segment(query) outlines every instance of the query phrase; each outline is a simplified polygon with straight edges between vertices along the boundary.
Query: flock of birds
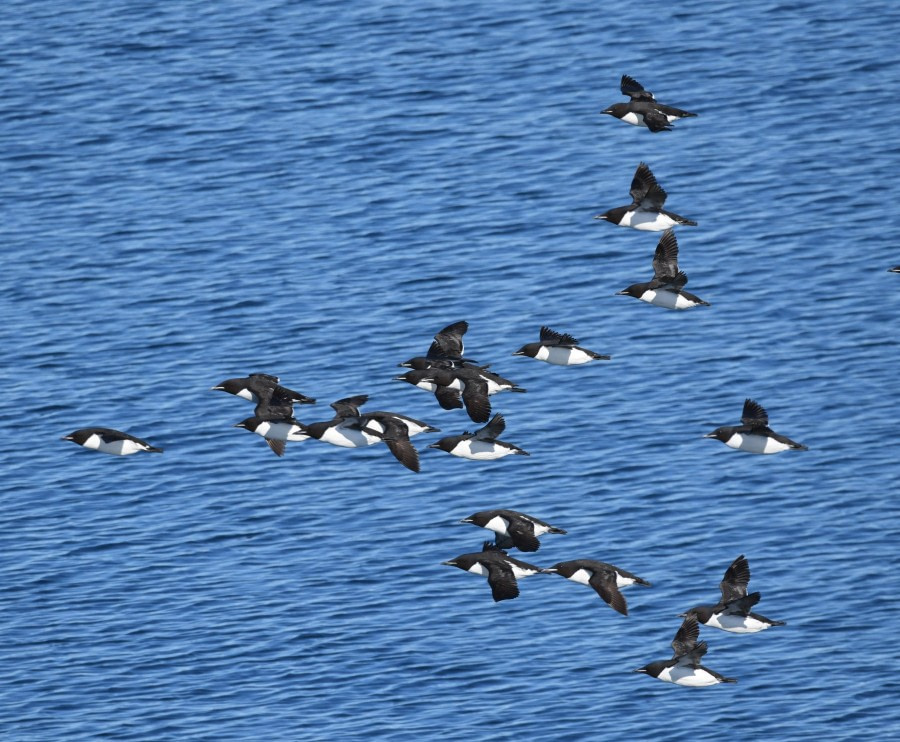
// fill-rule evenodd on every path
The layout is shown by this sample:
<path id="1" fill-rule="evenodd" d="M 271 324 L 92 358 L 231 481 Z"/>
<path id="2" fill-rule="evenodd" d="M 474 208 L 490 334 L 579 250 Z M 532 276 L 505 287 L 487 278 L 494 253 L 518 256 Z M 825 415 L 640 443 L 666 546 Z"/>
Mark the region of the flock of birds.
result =
<path id="1" fill-rule="evenodd" d="M 285 454 L 286 444 L 314 439 L 339 447 L 356 448 L 383 443 L 403 466 L 414 472 L 420 471 L 419 453 L 410 440 L 419 434 L 439 432 L 438 427 L 396 412 L 361 410 L 369 398 L 363 394 L 331 402 L 332 418 L 307 424 L 295 419 L 294 405 L 314 405 L 316 399 L 281 385 L 278 376 L 255 372 L 246 377 L 227 379 L 211 388 L 255 403 L 254 414 L 233 425 L 260 435 L 279 458 Z M 507 427 L 503 415 L 492 410 L 490 397 L 502 391 L 525 392 L 517 384 L 464 356 L 464 337 L 469 323 L 460 320 L 438 331 L 426 353 L 397 364 L 409 370 L 394 378 L 433 394 L 442 409 L 464 409 L 469 418 L 484 427 L 441 438 L 428 446 L 461 458 L 487 461 L 529 452 L 499 438 Z M 531 515 L 507 509 L 480 511 L 462 520 L 493 532 L 495 541 L 485 541 L 480 552 L 463 554 L 443 563 L 486 578 L 495 602 L 518 597 L 518 579 L 538 573 L 554 573 L 591 588 L 618 613 L 628 615 L 627 603 L 620 589 L 635 584 L 650 587 L 650 582 L 614 565 L 590 559 L 570 560 L 543 569 L 508 555 L 508 549 L 537 552 L 541 535 L 567 532 Z M 684 619 L 671 644 L 675 655 L 634 670 L 682 686 L 704 686 L 737 682 L 701 665 L 708 644 L 698 641 L 700 625 L 734 633 L 755 633 L 783 623 L 752 612 L 760 593 L 746 593 L 751 571 L 743 554 L 729 566 L 720 585 L 721 597 L 717 603 L 697 606 L 680 615 Z M 653 278 L 617 292 L 674 311 L 710 305 L 684 289 L 689 279 L 678 267 L 678 246 L 673 229 L 681 225 L 696 226 L 696 222 L 663 209 L 667 196 L 648 166 L 641 161 L 631 182 L 631 204 L 614 208 L 594 218 L 642 231 L 662 232 L 652 261 Z M 731 448 L 760 455 L 807 448 L 769 428 L 767 411 L 753 399 L 745 399 L 740 425 L 718 427 L 704 437 L 719 440 Z M 633 78 L 624 75 L 619 88 L 630 101 L 611 106 L 602 112 L 634 126 L 643 126 L 654 132 L 671 130 L 673 121 L 697 115 L 660 103 Z M 527 343 L 512 354 L 562 366 L 580 365 L 611 358 L 580 346 L 576 337 L 541 326 L 538 341 Z M 63 438 L 91 450 L 121 456 L 144 452 L 162 453 L 162 449 L 128 433 L 102 426 L 76 430 Z"/>

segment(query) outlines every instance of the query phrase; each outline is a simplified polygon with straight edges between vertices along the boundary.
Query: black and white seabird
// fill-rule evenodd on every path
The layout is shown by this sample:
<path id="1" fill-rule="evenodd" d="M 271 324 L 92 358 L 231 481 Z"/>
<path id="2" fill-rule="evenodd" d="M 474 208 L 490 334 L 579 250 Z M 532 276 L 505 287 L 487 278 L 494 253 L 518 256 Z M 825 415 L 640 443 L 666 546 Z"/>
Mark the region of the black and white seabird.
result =
<path id="1" fill-rule="evenodd" d="M 528 452 L 512 444 L 497 440 L 498 436 L 505 430 L 505 420 L 499 412 L 491 420 L 488 424 L 474 433 L 466 431 L 462 435 L 445 437 L 427 447 L 438 448 L 459 457 L 477 460 L 489 460 L 498 459 L 513 454 L 529 456 Z"/>
<path id="2" fill-rule="evenodd" d="M 464 406 L 459 389 L 438 384 L 435 380 L 435 369 L 430 367 L 423 369 L 414 369 L 392 378 L 396 380 L 406 382 L 416 387 L 434 394 L 438 402 L 443 409 L 456 409 Z"/>
<path id="3" fill-rule="evenodd" d="M 468 323 L 464 321 L 458 321 L 447 326 L 435 334 L 434 338 L 425 356 L 417 356 L 399 364 L 402 367 L 408 367 L 419 370 L 436 366 L 444 368 L 450 368 L 467 360 L 463 357 L 464 349 L 463 337 L 468 329 Z"/>
<path id="4" fill-rule="evenodd" d="M 694 615 L 701 624 L 733 633 L 756 633 L 774 626 L 786 625 L 784 621 L 776 621 L 751 611 L 752 607 L 757 604 L 760 598 L 760 592 L 755 592 L 748 595 L 747 588 L 750 578 L 750 570 L 748 561 L 742 554 L 729 566 L 720 584 L 721 600 L 715 605 L 698 605 L 681 615 L 685 617 Z"/>
<path id="5" fill-rule="evenodd" d="M 290 416 L 293 412 L 291 404 L 314 404 L 316 399 L 279 385 L 279 377 L 268 374 L 260 373 L 254 373 L 242 378 L 228 379 L 211 388 L 213 390 L 221 390 L 252 402 L 272 408 L 272 414 L 278 414 Z M 276 407 L 282 408 L 276 411 Z"/>
<path id="6" fill-rule="evenodd" d="M 552 364 L 565 366 L 584 364 L 596 360 L 610 360 L 611 356 L 598 353 L 578 346 L 579 341 L 571 335 L 557 332 L 543 325 L 540 329 L 540 341 L 526 344 L 512 354 L 529 357 Z"/>
<path id="7" fill-rule="evenodd" d="M 233 426 L 251 431 L 263 437 L 270 448 L 277 456 L 282 457 L 285 452 L 286 441 L 299 442 L 310 438 L 304 425 L 292 417 L 262 417 L 255 415 L 243 420 Z"/>
<path id="8" fill-rule="evenodd" d="M 443 409 L 455 409 L 465 406 L 468 416 L 475 422 L 486 423 L 491 416 L 491 404 L 488 397 L 502 391 L 523 392 L 527 391 L 515 383 L 496 374 L 483 367 L 467 364 L 462 364 L 450 368 L 435 366 L 424 369 L 414 369 L 394 378 L 411 384 L 434 394 Z"/>
<path id="9" fill-rule="evenodd" d="M 668 195 L 659 184 L 647 165 L 641 161 L 633 178 L 630 191 L 632 204 L 615 208 L 594 217 L 595 219 L 606 220 L 619 226 L 628 227 L 644 231 L 663 231 L 678 225 L 696 226 L 697 222 L 662 209 Z"/>
<path id="10" fill-rule="evenodd" d="M 620 120 L 632 125 L 647 127 L 651 132 L 668 131 L 672 129 L 671 124 L 678 119 L 697 116 L 697 114 L 688 112 L 674 107 L 662 104 L 656 101 L 654 95 L 634 79 L 624 74 L 619 85 L 622 93 L 630 98 L 630 102 L 613 104 L 601 113 L 611 115 Z"/>
<path id="11" fill-rule="evenodd" d="M 682 290 L 688 281 L 687 275 L 679 269 L 677 261 L 678 255 L 678 246 L 674 231 L 670 229 L 664 232 L 657 246 L 652 264 L 654 273 L 652 281 L 631 285 L 616 294 L 631 296 L 647 303 L 669 309 L 682 310 L 700 306 L 709 306 L 709 303 L 689 292 Z"/>
<path id="12" fill-rule="evenodd" d="M 478 511 L 459 522 L 464 523 L 469 523 L 494 532 L 496 545 L 501 548 L 506 549 L 513 547 L 525 552 L 534 552 L 538 550 L 540 545 L 538 537 L 546 533 L 567 534 L 566 530 L 553 526 L 546 522 L 537 518 L 517 511 L 506 509 Z"/>
<path id="13" fill-rule="evenodd" d="M 509 556 L 506 552 L 490 541 L 485 541 L 481 552 L 464 554 L 441 563 L 448 566 L 454 566 L 471 573 L 487 577 L 495 602 L 515 598 L 519 595 L 517 580 L 541 572 L 540 568 Z"/>
<path id="14" fill-rule="evenodd" d="M 650 587 L 651 583 L 625 570 L 610 564 L 590 559 L 580 559 L 560 562 L 542 571 L 556 573 L 574 582 L 592 587 L 603 600 L 615 610 L 624 615 L 628 615 L 627 602 L 619 589 L 633 584 L 637 584 Z"/>
<path id="15" fill-rule="evenodd" d="M 368 395 L 357 395 L 332 402 L 331 406 L 335 411 L 335 415 L 331 420 L 312 423 L 305 426 L 305 431 L 311 437 L 338 447 L 356 448 L 368 446 L 384 441 L 394 441 L 397 447 L 403 448 L 402 435 L 390 426 L 395 422 L 406 428 L 406 436 L 410 437 L 427 432 L 438 432 L 439 429 L 419 420 L 397 413 L 384 411 L 360 412 L 359 408 L 368 401 Z M 409 456 L 404 454 L 406 461 L 410 460 Z M 398 456 L 402 463 L 407 463 Z"/>
<path id="16" fill-rule="evenodd" d="M 397 460 L 408 469 L 418 473 L 420 468 L 418 451 L 413 447 L 410 441 L 410 429 L 406 421 L 412 418 L 401 420 L 400 416 L 389 413 L 373 413 L 362 418 L 360 422 L 362 433 L 373 435 L 384 442 Z M 428 426 L 431 431 L 435 429 Z"/>
<path id="17" fill-rule="evenodd" d="M 705 641 L 697 643 L 699 628 L 696 616 L 688 616 L 683 622 L 671 643 L 674 653 L 672 659 L 656 661 L 633 671 L 639 673 L 643 673 L 664 681 L 687 687 L 702 687 L 725 683 L 736 683 L 737 679 L 727 678 L 715 671 L 701 665 L 700 661 L 707 651 L 708 647 Z"/>
<path id="18" fill-rule="evenodd" d="M 774 454 L 789 450 L 808 450 L 808 447 L 775 432 L 768 427 L 768 413 L 760 404 L 747 397 L 742 412 L 742 425 L 719 427 L 703 437 L 718 439 L 730 448 L 757 454 Z"/>
<path id="19" fill-rule="evenodd" d="M 162 453 L 163 449 L 151 445 L 145 441 L 127 433 L 104 427 L 91 427 L 77 430 L 62 438 L 62 440 L 69 440 L 87 449 L 120 456 L 125 456 L 144 451 Z"/>

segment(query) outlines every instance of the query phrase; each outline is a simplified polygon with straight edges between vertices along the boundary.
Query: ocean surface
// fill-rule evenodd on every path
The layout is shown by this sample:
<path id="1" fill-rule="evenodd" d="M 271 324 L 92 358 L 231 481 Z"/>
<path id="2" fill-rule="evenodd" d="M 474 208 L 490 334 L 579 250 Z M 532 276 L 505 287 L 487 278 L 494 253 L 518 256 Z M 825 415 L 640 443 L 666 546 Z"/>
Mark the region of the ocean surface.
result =
<path id="1" fill-rule="evenodd" d="M 899 737 L 898 391 L 900 276 L 886 271 L 898 262 L 900 9 L 892 2 L 446 2 L 30 2 L 9 0 L 0 21 L 0 255 L 0 393 L 3 397 L 0 457 L 0 736 L 5 740 L 669 740 L 885 740 Z M 479 427 L 422 391 L 393 380 L 399 362 L 426 351 L 435 331 L 467 319 L 466 353 L 529 390 L 491 398 L 508 423 L 503 437 L 532 455 L 471 462 L 425 447 L 440 435 L 420 435 L 421 473 L 405 470 L 382 445 L 350 451 L 307 440 L 277 459 L 259 437 L 233 427 L 253 405 L 209 388 L 226 378 L 264 370 L 320 402 L 295 413 L 304 422 L 330 419 L 333 399 L 368 393 L 369 407 L 425 419 L 449 436 Z M 542 566 L 577 557 L 609 561 L 654 583 L 626 590 L 631 615 L 615 614 L 592 590 L 549 575 L 529 577 L 518 599 L 494 603 L 485 580 L 440 563 L 479 548 L 488 532 L 457 522 L 479 509 L 519 509 L 568 530 L 521 558 Z M 630 672 L 669 655 L 682 610 L 717 599 L 724 569 L 741 553 L 749 559 L 759 612 L 788 624 L 750 637 L 703 629 L 707 665 L 739 683 L 690 690 Z M 700 223 L 677 231 L 688 287 L 712 306 L 674 313 L 614 293 L 649 276 L 658 235 L 619 228 L 591 217 L 623 203 L 641 160 L 669 193 L 667 207 Z M 737 424 L 747 396 L 767 407 L 773 428 L 810 447 L 806 452 L 754 457 L 701 437 L 718 425 Z M 663 101 L 700 114 L 656 135 L 599 113 L 618 100 L 620 76 L 631 74 Z M 569 333 L 613 360 L 565 369 L 510 355 L 543 325 Z M 104 456 L 59 439 L 94 424 L 125 430 L 166 449 L 163 455 Z"/>

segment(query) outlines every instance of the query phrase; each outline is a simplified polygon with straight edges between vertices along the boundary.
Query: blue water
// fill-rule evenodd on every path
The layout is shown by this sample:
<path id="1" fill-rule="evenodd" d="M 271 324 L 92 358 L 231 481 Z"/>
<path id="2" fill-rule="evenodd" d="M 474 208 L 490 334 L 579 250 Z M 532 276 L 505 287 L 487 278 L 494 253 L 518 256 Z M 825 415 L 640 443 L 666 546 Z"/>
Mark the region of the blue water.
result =
<path id="1" fill-rule="evenodd" d="M 5 740 L 648 739 L 860 740 L 900 736 L 898 696 L 897 318 L 900 313 L 896 211 L 900 126 L 892 106 L 900 81 L 900 11 L 894 3 L 582 2 L 30 2 L 11 0 L 0 22 L 2 408 L 0 543 L 0 731 Z M 382 446 L 350 451 L 307 440 L 276 459 L 258 436 L 233 428 L 253 407 L 208 387 L 262 369 L 321 402 L 297 412 L 304 421 L 328 419 L 330 400 L 366 392 L 373 408 L 412 414 L 454 434 L 473 427 L 462 411 L 444 411 L 423 391 L 391 381 L 399 361 L 424 352 L 438 328 L 468 320 L 467 353 L 530 390 L 492 398 L 509 423 L 504 437 L 533 454 L 494 462 L 464 461 L 424 447 L 437 437 L 421 436 L 421 474 L 404 470 Z M 583 556 L 613 562 L 654 583 L 627 591 L 631 616 L 616 615 L 590 590 L 551 576 L 529 577 L 518 599 L 494 604 L 485 581 L 439 563 L 478 547 L 487 533 L 455 522 L 478 509 L 518 508 L 569 530 L 526 558 L 542 566 Z M 789 624 L 752 637 L 705 630 L 708 666 L 740 680 L 737 685 L 685 690 L 629 671 L 669 654 L 679 611 L 716 598 L 724 568 L 742 552 L 749 558 L 762 613 Z M 645 160 L 669 194 L 668 207 L 700 223 L 679 231 L 681 265 L 710 307 L 677 314 L 613 294 L 648 277 L 657 236 L 594 221 L 592 215 L 626 202 L 632 173 Z M 717 425 L 736 424 L 748 395 L 767 406 L 774 428 L 810 446 L 806 453 L 751 457 L 700 437 Z M 636 77 L 663 101 L 701 114 L 658 136 L 598 114 L 615 101 L 622 73 Z M 613 361 L 563 369 L 510 355 L 544 324 L 572 334 Z M 84 451 L 59 437 L 90 424 L 126 429 L 167 451 L 120 458 Z"/>

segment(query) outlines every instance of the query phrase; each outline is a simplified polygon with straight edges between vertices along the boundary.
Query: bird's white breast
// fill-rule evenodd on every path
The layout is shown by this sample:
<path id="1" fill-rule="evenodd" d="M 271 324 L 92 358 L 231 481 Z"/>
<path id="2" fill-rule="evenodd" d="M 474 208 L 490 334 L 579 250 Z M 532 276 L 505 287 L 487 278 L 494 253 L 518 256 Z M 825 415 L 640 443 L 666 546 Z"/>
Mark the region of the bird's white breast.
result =
<path id="1" fill-rule="evenodd" d="M 381 438 L 374 435 L 366 433 L 360 430 L 340 424 L 338 425 L 329 427 L 322 435 L 320 440 L 329 444 L 342 447 L 363 447 L 375 444 L 381 441 Z"/>
<path id="2" fill-rule="evenodd" d="M 703 668 L 694 668 L 684 665 L 676 665 L 672 667 L 666 668 L 658 675 L 659 679 L 680 685 L 690 687 L 701 687 L 719 684 L 721 681 Z"/>
<path id="3" fill-rule="evenodd" d="M 778 441 L 768 436 L 742 433 L 734 433 L 725 443 L 729 447 L 751 453 L 758 454 L 774 454 L 790 449 L 789 445 Z"/>
<path id="4" fill-rule="evenodd" d="M 620 120 L 632 125 L 639 126 L 644 126 L 645 124 L 643 114 L 633 112 L 629 112 L 622 116 Z"/>
<path id="5" fill-rule="evenodd" d="M 769 628 L 770 624 L 758 620 L 750 616 L 743 617 L 738 615 L 718 614 L 713 614 L 706 625 L 724 630 L 733 633 L 755 633 Z"/>
<path id="6" fill-rule="evenodd" d="M 467 571 L 474 574 L 487 577 L 489 571 L 479 562 L 475 562 Z"/>
<path id="7" fill-rule="evenodd" d="M 678 223 L 664 214 L 657 212 L 638 209 L 632 211 L 626 212 L 618 226 L 625 226 L 644 231 L 663 231 L 675 226 Z"/>
<path id="8" fill-rule="evenodd" d="M 126 439 L 109 442 L 104 442 L 101 436 L 97 434 L 92 434 L 85 442 L 83 446 L 90 449 L 97 450 L 104 453 L 122 456 L 130 455 L 147 449 L 146 447 L 131 440 Z"/>
<path id="9" fill-rule="evenodd" d="M 255 432 L 265 438 L 273 440 L 292 441 L 304 441 L 310 437 L 298 426 L 290 423 L 271 421 L 263 421 L 257 427 Z"/>
<path id="10" fill-rule="evenodd" d="M 576 365 L 586 363 L 593 360 L 591 356 L 580 349 L 576 348 L 567 348 L 555 346 L 551 347 L 541 346 L 534 358 L 555 365 Z"/>
<path id="11" fill-rule="evenodd" d="M 514 453 L 513 449 L 491 442 L 484 441 L 472 438 L 464 440 L 459 443 L 450 451 L 453 455 L 465 458 L 477 460 L 489 460 L 498 459 Z"/>
<path id="12" fill-rule="evenodd" d="M 679 293 L 663 289 L 659 290 L 648 289 L 640 296 L 640 300 L 651 304 L 655 306 L 659 306 L 667 309 L 682 310 L 694 307 L 696 303 L 689 300 Z"/>
<path id="13" fill-rule="evenodd" d="M 508 528 L 509 522 L 504 518 L 500 516 L 494 516 L 485 524 L 485 528 L 501 535 L 508 535 Z"/>
<path id="14" fill-rule="evenodd" d="M 580 568 L 573 573 L 568 579 L 580 584 L 585 585 L 589 585 L 589 581 L 593 573 L 583 568 Z"/>

